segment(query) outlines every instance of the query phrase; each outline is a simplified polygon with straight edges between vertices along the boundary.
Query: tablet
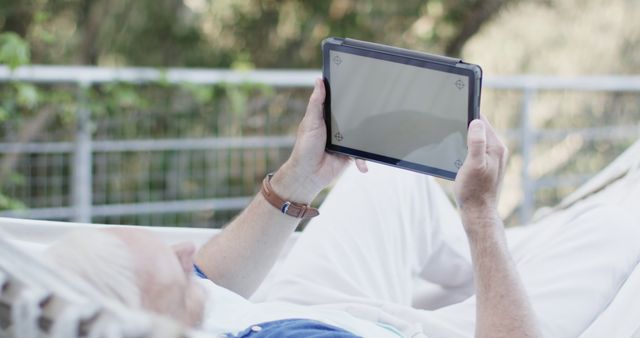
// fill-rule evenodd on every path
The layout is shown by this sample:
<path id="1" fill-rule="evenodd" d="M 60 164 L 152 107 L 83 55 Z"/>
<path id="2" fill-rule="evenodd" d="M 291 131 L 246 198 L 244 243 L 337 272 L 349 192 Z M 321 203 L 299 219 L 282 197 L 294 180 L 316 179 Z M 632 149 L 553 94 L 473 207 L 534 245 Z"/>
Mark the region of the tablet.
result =
<path id="1" fill-rule="evenodd" d="M 323 76 L 327 92 L 324 109 L 327 132 L 326 150 L 453 180 L 462 165 L 467 153 L 466 139 L 468 125 L 474 119 L 479 117 L 479 111 L 482 71 L 480 67 L 457 59 L 346 38 L 331 37 L 322 42 L 323 62 Z"/>

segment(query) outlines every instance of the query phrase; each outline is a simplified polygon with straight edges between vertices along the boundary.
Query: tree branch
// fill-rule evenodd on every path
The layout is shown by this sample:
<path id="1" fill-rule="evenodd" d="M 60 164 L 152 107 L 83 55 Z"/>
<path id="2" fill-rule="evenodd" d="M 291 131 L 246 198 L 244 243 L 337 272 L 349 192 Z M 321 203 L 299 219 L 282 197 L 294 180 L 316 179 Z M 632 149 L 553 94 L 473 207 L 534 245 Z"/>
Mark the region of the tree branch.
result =
<path id="1" fill-rule="evenodd" d="M 477 0 L 473 5 L 471 9 L 464 11 L 465 13 L 460 23 L 460 28 L 450 41 L 446 44 L 445 51 L 446 55 L 453 56 L 459 56 L 464 45 L 471 37 L 479 31 L 482 26 L 496 16 L 505 5 L 517 2 L 521 0 Z"/>

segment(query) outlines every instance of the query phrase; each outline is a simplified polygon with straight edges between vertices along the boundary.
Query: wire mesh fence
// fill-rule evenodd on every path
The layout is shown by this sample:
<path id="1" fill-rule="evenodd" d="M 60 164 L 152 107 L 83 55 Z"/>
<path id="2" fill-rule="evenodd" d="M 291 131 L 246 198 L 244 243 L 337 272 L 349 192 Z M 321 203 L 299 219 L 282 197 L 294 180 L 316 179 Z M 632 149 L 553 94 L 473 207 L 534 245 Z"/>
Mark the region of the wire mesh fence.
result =
<path id="1" fill-rule="evenodd" d="M 295 129 L 304 112 L 313 79 L 321 74 L 315 71 L 257 71 L 120 69 L 34 66 L 11 71 L 0 66 L 0 122 L 0 216 L 87 221 L 112 224 L 215 227 L 223 226 L 248 203 L 266 172 L 276 170 L 286 159 L 293 144 Z M 537 207 L 555 203 L 608 163 L 639 136 L 640 104 L 640 80 L 635 77 L 594 77 L 572 78 L 515 76 L 485 79 L 482 109 L 505 138 L 512 152 L 500 208 L 510 224 L 528 222 Z"/>

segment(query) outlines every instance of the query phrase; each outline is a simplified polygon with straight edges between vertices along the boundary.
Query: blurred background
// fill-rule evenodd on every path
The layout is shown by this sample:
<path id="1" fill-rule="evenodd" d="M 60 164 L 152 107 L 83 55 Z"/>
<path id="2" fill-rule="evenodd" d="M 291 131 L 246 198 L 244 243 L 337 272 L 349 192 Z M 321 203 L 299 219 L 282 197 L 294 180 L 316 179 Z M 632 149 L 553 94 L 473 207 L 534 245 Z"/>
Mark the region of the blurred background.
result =
<path id="1" fill-rule="evenodd" d="M 509 145 L 512 153 L 499 210 L 510 225 L 527 223 L 540 207 L 553 205 L 606 165 L 640 136 L 640 47 L 640 2 L 633 0 L 444 0 L 366 1 L 344 0 L 309 1 L 293 0 L 0 0 L 0 216 L 123 224 L 210 227 L 223 226 L 246 205 L 266 172 L 275 170 L 287 158 L 314 79 L 321 75 L 320 41 L 329 36 L 343 36 L 464 58 L 483 67 L 485 76 L 481 107 Z"/>

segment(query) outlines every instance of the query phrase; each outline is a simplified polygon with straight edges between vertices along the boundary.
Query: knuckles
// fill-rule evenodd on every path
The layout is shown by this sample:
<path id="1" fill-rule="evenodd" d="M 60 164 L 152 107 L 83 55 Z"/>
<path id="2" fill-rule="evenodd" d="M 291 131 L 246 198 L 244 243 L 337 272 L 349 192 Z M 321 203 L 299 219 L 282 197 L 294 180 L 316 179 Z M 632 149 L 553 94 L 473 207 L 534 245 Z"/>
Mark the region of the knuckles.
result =
<path id="1" fill-rule="evenodd" d="M 469 145 L 473 147 L 483 147 L 486 141 L 482 137 L 478 136 L 474 136 L 476 137 L 469 137 Z"/>

